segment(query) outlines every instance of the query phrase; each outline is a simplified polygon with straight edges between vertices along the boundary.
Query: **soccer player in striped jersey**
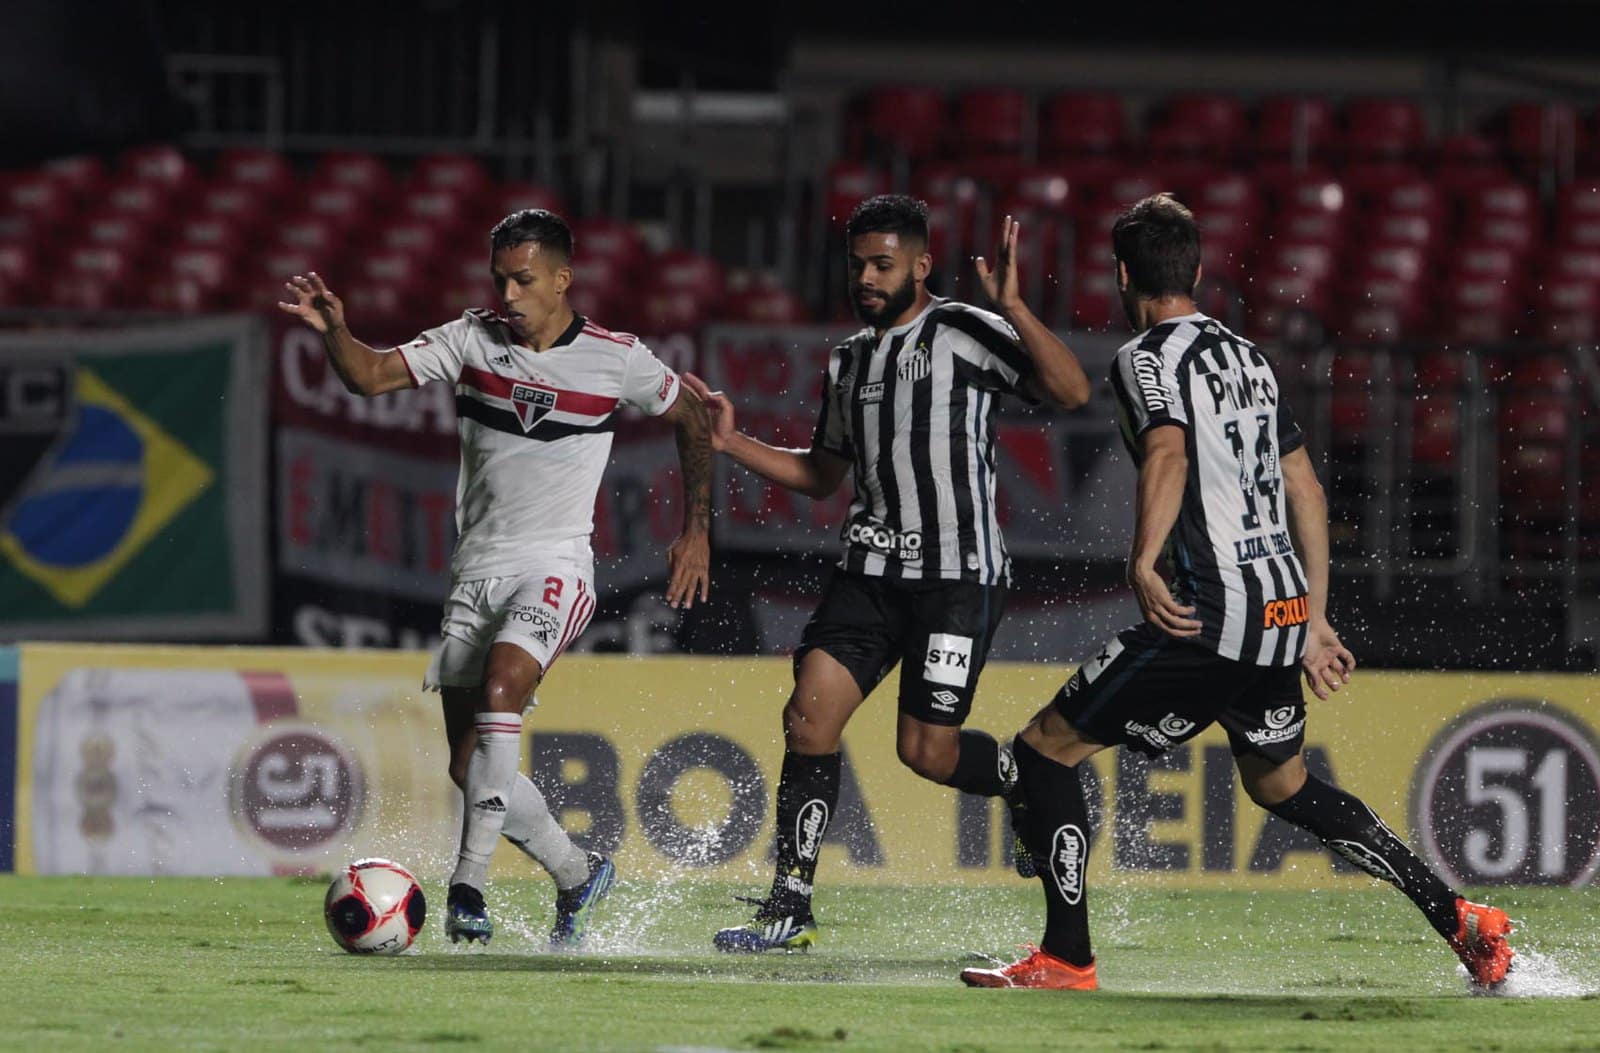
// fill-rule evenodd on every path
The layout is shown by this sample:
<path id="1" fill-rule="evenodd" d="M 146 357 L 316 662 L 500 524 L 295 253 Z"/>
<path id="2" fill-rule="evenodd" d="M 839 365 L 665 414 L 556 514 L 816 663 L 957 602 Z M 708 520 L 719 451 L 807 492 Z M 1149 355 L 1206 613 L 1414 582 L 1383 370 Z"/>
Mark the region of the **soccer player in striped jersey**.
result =
<path id="1" fill-rule="evenodd" d="M 1191 212 L 1164 193 L 1134 204 L 1115 224 L 1112 238 L 1122 302 L 1136 336 L 1115 356 L 1111 379 L 1125 442 L 1138 468 L 1135 527 L 1127 574 L 1145 620 L 1115 637 L 1088 659 L 1013 742 L 1023 806 L 1022 837 L 1035 858 L 1047 903 L 1045 935 L 1034 954 L 1000 969 L 966 969 L 961 978 L 971 986 L 1095 989 L 1097 981 L 1087 922 L 1086 887 L 1090 827 L 1077 765 L 1100 750 L 1120 744 L 1154 757 L 1194 737 L 1215 721 L 1226 729 L 1243 786 L 1255 804 L 1317 836 L 1330 850 L 1403 891 L 1458 954 L 1473 983 L 1486 990 L 1503 982 L 1513 958 L 1505 912 L 1466 901 L 1444 883 L 1360 800 L 1308 773 L 1302 754 L 1306 716 L 1298 674 L 1322 700 L 1348 683 L 1356 662 L 1326 618 L 1329 570 L 1326 499 L 1271 364 L 1259 350 L 1198 310 L 1191 296 L 1200 275 L 1200 234 Z M 1161 574 L 1163 555 L 1175 576 L 1172 589 Z"/>
<path id="2" fill-rule="evenodd" d="M 631 405 L 676 427 L 687 510 L 683 531 L 668 551 L 668 603 L 689 608 L 709 587 L 709 419 L 697 397 L 680 397 L 680 379 L 633 335 L 610 332 L 573 312 L 566 299 L 574 242 L 565 221 L 542 209 L 509 215 L 490 232 L 490 266 L 506 315 L 474 309 L 392 351 L 376 351 L 350 334 L 341 303 L 315 272 L 288 283 L 295 302 L 279 304 L 321 334 L 330 362 L 350 391 L 368 397 L 436 380 L 455 387 L 461 457 L 451 588 L 441 630 L 443 638 L 424 685 L 441 690 L 452 778 L 466 795 L 458 861 L 449 886 L 445 926 L 450 939 L 487 942 L 493 929 L 481 895 L 493 849 L 502 835 L 549 871 L 558 889 L 551 944 L 570 948 L 581 940 L 592 907 L 609 890 L 615 870 L 609 859 L 580 850 L 556 823 L 538 789 L 519 770 L 524 710 L 555 660 L 581 633 L 596 609 L 590 541 L 597 490 L 609 455 L 617 412 Z"/>
<path id="3" fill-rule="evenodd" d="M 783 712 L 785 752 L 777 795 L 777 859 L 772 887 L 749 923 L 719 931 L 713 944 L 728 952 L 808 948 L 817 938 L 811 903 L 816 862 L 839 795 L 842 731 L 855 710 L 897 663 L 901 663 L 897 744 L 901 761 L 927 779 L 971 793 L 998 796 L 1015 783 L 1009 756 L 990 735 L 962 728 L 1002 610 L 1010 572 L 996 507 L 994 414 L 1002 394 L 1077 408 L 1089 399 L 1090 385 L 1075 355 L 1029 311 L 1018 290 L 1016 259 L 1018 225 L 1006 216 L 993 269 L 979 257 L 978 276 L 999 314 L 930 294 L 925 283 L 932 267 L 924 202 L 888 194 L 862 203 L 847 222 L 849 294 L 865 328 L 831 353 L 822 382 L 818 421 L 808 450 L 779 449 L 736 430 L 732 402 L 691 375 L 684 376 L 712 413 L 713 446 L 770 481 L 811 497 L 827 497 L 854 471 L 855 497 L 843 530 L 845 550 L 795 653 L 795 686 Z"/>

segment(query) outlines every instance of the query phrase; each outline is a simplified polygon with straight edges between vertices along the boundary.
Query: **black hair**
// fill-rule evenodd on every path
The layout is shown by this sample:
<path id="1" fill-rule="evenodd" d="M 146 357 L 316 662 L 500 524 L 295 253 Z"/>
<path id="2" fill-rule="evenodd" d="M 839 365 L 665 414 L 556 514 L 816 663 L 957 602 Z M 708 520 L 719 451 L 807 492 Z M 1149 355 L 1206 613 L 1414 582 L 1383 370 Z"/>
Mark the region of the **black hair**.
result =
<path id="1" fill-rule="evenodd" d="M 1170 193 L 1164 192 L 1144 198 L 1119 216 L 1112 229 L 1113 254 L 1127 269 L 1130 289 L 1136 294 L 1154 299 L 1171 295 L 1192 296 L 1198 278 L 1201 250 L 1199 229 L 1192 212 Z"/>
<path id="2" fill-rule="evenodd" d="M 573 257 L 574 242 L 571 230 L 563 218 L 545 209 L 522 209 L 505 217 L 490 230 L 491 252 L 532 242 L 568 261 Z"/>
<path id="3" fill-rule="evenodd" d="M 881 233 L 918 238 L 925 244 L 929 241 L 928 206 L 924 201 L 907 195 L 895 194 L 882 194 L 865 200 L 856 207 L 849 218 L 846 227 L 847 239 L 870 233 Z"/>

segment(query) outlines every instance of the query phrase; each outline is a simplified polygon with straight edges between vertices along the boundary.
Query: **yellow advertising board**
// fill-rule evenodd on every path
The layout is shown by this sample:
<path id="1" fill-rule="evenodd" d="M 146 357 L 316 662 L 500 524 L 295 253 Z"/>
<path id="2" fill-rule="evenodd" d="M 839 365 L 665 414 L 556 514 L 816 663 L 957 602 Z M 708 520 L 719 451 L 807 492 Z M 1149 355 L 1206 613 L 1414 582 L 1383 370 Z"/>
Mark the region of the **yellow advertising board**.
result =
<path id="1" fill-rule="evenodd" d="M 460 798 L 448 779 L 438 699 L 419 690 L 427 656 L 416 653 L 41 645 L 21 649 L 16 864 L 18 871 L 49 873 L 288 873 L 321 870 L 361 854 L 390 855 L 433 877 L 444 877 L 453 858 Z M 1434 862 L 1463 883 L 1583 884 L 1600 864 L 1600 690 L 1594 677 L 1365 672 L 1332 702 L 1311 701 L 1306 754 L 1311 768 L 1360 796 Z M 780 712 L 791 682 L 786 660 L 568 656 L 554 669 L 528 719 L 527 765 L 566 826 L 588 845 L 612 853 L 625 873 L 665 880 L 700 877 L 749 879 L 756 891 L 769 878 L 773 792 L 781 759 Z M 1267 818 L 1238 789 L 1225 736 L 1215 729 L 1152 762 L 1120 749 L 1096 756 L 1083 773 L 1097 827 L 1090 871 L 1095 880 L 1184 886 L 1327 887 L 1368 879 L 1290 826 Z M 985 883 L 1013 881 L 1003 807 L 919 780 L 895 758 L 893 683 L 866 703 L 847 732 L 844 785 L 817 875 L 825 883 Z M 971 725 L 1007 736 L 1055 693 L 1069 668 L 999 663 L 985 672 Z M 494 863 L 499 872 L 528 865 L 507 848 Z"/>

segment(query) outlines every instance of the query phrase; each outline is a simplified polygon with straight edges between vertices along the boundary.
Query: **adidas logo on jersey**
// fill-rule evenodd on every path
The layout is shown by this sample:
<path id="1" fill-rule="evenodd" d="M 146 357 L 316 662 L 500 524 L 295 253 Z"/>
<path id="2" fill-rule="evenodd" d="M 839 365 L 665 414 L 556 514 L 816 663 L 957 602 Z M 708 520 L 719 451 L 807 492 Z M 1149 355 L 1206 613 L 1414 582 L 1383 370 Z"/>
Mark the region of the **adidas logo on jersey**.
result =
<path id="1" fill-rule="evenodd" d="M 511 366 L 511 356 L 508 354 L 503 354 L 490 358 L 493 364 L 505 367 Z"/>
<path id="2" fill-rule="evenodd" d="M 495 812 L 504 813 L 506 810 L 506 806 L 503 800 L 500 796 L 496 796 L 477 802 L 474 806 L 475 809 L 487 812 Z"/>

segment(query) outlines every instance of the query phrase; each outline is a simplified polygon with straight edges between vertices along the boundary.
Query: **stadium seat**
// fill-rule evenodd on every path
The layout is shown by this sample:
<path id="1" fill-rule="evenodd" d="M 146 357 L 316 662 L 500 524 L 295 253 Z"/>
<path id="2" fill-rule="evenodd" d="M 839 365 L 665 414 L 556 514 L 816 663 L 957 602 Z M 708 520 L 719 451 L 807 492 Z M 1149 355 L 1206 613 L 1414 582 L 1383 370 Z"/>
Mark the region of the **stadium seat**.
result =
<path id="1" fill-rule="evenodd" d="M 246 243 L 249 232 L 245 224 L 236 217 L 205 212 L 198 212 L 178 217 L 171 230 L 176 246 L 199 248 L 218 248 L 237 253 L 246 251 Z"/>
<path id="2" fill-rule="evenodd" d="M 253 261 L 245 260 L 242 280 L 245 303 L 253 310 L 274 311 L 276 302 L 288 298 L 285 284 L 290 277 L 316 271 L 328 281 L 335 292 L 342 294 L 341 278 L 338 259 L 321 257 L 315 253 L 292 246 L 270 245 Z"/>
<path id="3" fill-rule="evenodd" d="M 1374 366 L 1371 354 L 1359 351 L 1341 351 L 1334 356 L 1330 368 L 1330 424 L 1334 446 L 1364 445 L 1367 440 L 1367 428 L 1372 421 L 1371 404 L 1373 398 Z"/>
<path id="4" fill-rule="evenodd" d="M 1346 155 L 1353 160 L 1384 158 L 1391 159 L 1411 159 L 1417 155 L 1427 136 L 1422 114 L 1415 103 L 1407 100 L 1375 98 L 1351 101 L 1345 108 L 1345 129 L 1343 144 Z"/>
<path id="5" fill-rule="evenodd" d="M 43 271 L 40 265 L 40 253 L 34 245 L 18 242 L 0 243 L 0 281 L 7 293 L 6 307 L 16 307 L 37 296 L 42 283 Z"/>
<path id="6" fill-rule="evenodd" d="M 1264 100 L 1258 110 L 1254 149 L 1258 156 L 1266 158 L 1293 159 L 1303 162 L 1319 159 L 1325 155 L 1334 138 L 1335 122 L 1332 106 L 1324 99 L 1301 97 L 1277 97 Z"/>
<path id="7" fill-rule="evenodd" d="M 1274 241 L 1264 248 L 1263 261 L 1268 271 L 1301 276 L 1316 282 L 1327 280 L 1333 276 L 1338 256 L 1331 247 L 1323 243 L 1311 242 Z"/>
<path id="8" fill-rule="evenodd" d="M 1600 181 L 1580 179 L 1563 186 L 1557 195 L 1557 223 L 1563 227 L 1571 223 L 1594 220 L 1600 220 Z"/>
<path id="9" fill-rule="evenodd" d="M 484 217 L 490 225 L 515 212 L 525 209 L 542 209 L 558 214 L 569 220 L 566 203 L 558 192 L 548 187 L 533 183 L 512 182 L 499 184 L 484 195 L 487 203 Z"/>
<path id="10" fill-rule="evenodd" d="M 174 192 L 192 189 L 202 181 L 199 171 L 191 160 L 177 148 L 169 145 L 159 145 L 134 148 L 123 153 L 119 161 L 119 170 L 125 178 L 140 182 L 156 184 Z"/>
<path id="11" fill-rule="evenodd" d="M 50 160 L 42 165 L 39 172 L 68 189 L 74 198 L 81 203 L 88 203 L 95 193 L 107 182 L 108 174 L 104 162 L 94 155 L 77 155 Z"/>
<path id="12" fill-rule="evenodd" d="M 1342 244 L 1348 232 L 1348 226 L 1339 213 L 1318 209 L 1310 210 L 1292 209 L 1279 214 L 1272 224 L 1270 230 L 1270 240 L 1319 244 L 1335 248 Z"/>
<path id="13" fill-rule="evenodd" d="M 1438 332 L 1443 339 L 1454 344 L 1487 344 L 1503 342 L 1521 334 L 1524 329 L 1519 284 L 1503 280 L 1461 275 L 1448 281 L 1442 286 Z"/>
<path id="14" fill-rule="evenodd" d="M 1097 330 L 1118 329 L 1126 325 L 1114 276 L 1109 266 L 1091 269 L 1079 269 L 1073 280 L 1071 303 L 1072 327 L 1079 329 Z"/>
<path id="15" fill-rule="evenodd" d="M 51 276 L 47 293 L 47 302 L 53 307 L 86 311 L 118 309 L 127 306 L 134 278 L 138 271 L 137 258 L 125 249 L 113 246 L 80 246 L 69 250 L 63 255 L 62 264 Z"/>
<path id="16" fill-rule="evenodd" d="M 1105 155 L 1119 152 L 1126 144 L 1126 120 L 1122 98 L 1117 95 L 1093 93 L 1066 93 L 1048 98 L 1042 106 L 1038 137 L 1039 155 L 1048 160 L 1086 155 Z"/>
<path id="17" fill-rule="evenodd" d="M 306 214 L 274 223 L 271 232 L 273 239 L 278 246 L 300 250 L 325 259 L 337 254 L 341 255 L 348 246 L 344 236 L 345 226 L 322 215 Z M 329 265 L 323 262 L 318 269 L 323 272 Z"/>
<path id="18" fill-rule="evenodd" d="M 1464 210 L 1464 221 L 1469 225 L 1490 218 L 1511 218 L 1537 221 L 1540 214 L 1537 200 L 1532 190 L 1522 183 L 1504 178 L 1474 187 L 1459 196 Z"/>
<path id="19" fill-rule="evenodd" d="M 1302 176 L 1292 176 L 1277 186 L 1278 207 L 1286 211 L 1320 211 L 1338 214 L 1345 209 L 1347 196 L 1345 188 L 1339 181 L 1320 174 L 1310 173 Z"/>
<path id="20" fill-rule="evenodd" d="M 836 163 L 829 169 L 824 189 L 824 213 L 831 224 L 841 228 L 855 207 L 868 198 L 887 191 L 889 184 L 884 174 L 877 169 L 858 162 L 842 161 Z"/>
<path id="21" fill-rule="evenodd" d="M 583 260 L 602 257 L 613 261 L 625 275 L 633 276 L 649 255 L 642 235 L 631 225 L 621 221 L 604 218 L 591 218 L 578 221 L 572 225 L 576 260 Z"/>
<path id="22" fill-rule="evenodd" d="M 1225 212 L 1252 219 L 1259 218 L 1264 209 L 1264 203 L 1259 189 L 1253 180 L 1240 171 L 1225 171 L 1204 177 L 1185 188 L 1185 202 L 1195 210 L 1202 222 L 1212 213 Z"/>
<path id="23" fill-rule="evenodd" d="M 1411 245 L 1427 253 L 1437 245 L 1440 237 L 1440 223 L 1427 215 L 1411 213 L 1379 211 L 1364 216 L 1364 223 L 1367 236 L 1374 242 Z"/>
<path id="24" fill-rule="evenodd" d="M 568 291 L 567 298 L 570 306 L 578 314 L 586 318 L 593 319 L 608 327 L 622 324 L 633 325 L 633 319 L 623 319 L 621 315 L 623 300 L 598 289 L 574 284 Z M 447 307 L 446 314 L 456 313 L 469 307 L 481 305 L 469 298 L 464 298 L 457 287 L 450 287 L 442 301 Z"/>
<path id="25" fill-rule="evenodd" d="M 1553 346 L 1572 346 L 1600 342 L 1600 284 L 1590 280 L 1547 276 L 1533 288 L 1531 295 L 1533 313 L 1532 338 Z"/>
<path id="26" fill-rule="evenodd" d="M 280 200 L 297 184 L 295 173 L 284 156 L 274 151 L 262 149 L 237 149 L 223 152 L 216 163 L 213 185 L 250 187 L 266 200 Z"/>
<path id="27" fill-rule="evenodd" d="M 68 185 L 43 173 L 29 173 L 11 181 L 4 188 L 4 213 L 15 216 L 25 216 L 29 229 L 41 232 L 50 231 L 62 226 L 75 215 L 77 203 Z"/>
<path id="28" fill-rule="evenodd" d="M 1408 340 L 1417 335 L 1422 321 L 1426 318 L 1428 305 L 1419 281 L 1409 281 L 1386 274 L 1359 274 L 1348 284 L 1344 300 L 1345 306 L 1338 328 L 1344 338 L 1354 342 L 1369 344 L 1385 344 Z"/>
<path id="29" fill-rule="evenodd" d="M 1600 249 L 1596 249 L 1568 246 L 1560 246 L 1547 253 L 1547 279 L 1578 279 L 1600 284 Z"/>
<path id="30" fill-rule="evenodd" d="M 1521 286 L 1524 271 L 1520 254 L 1503 245 L 1483 242 L 1462 240 L 1457 242 L 1452 248 L 1450 254 L 1455 275 L 1474 280 L 1496 281 Z"/>
<path id="31" fill-rule="evenodd" d="M 409 191 L 402 194 L 399 213 L 411 219 L 432 223 L 444 231 L 454 234 L 471 216 L 466 197 L 454 190 L 430 189 Z"/>
<path id="32" fill-rule="evenodd" d="M 1031 106 L 1029 98 L 1021 91 L 999 88 L 968 90 L 955 99 L 955 125 L 956 141 L 950 144 L 951 153 L 963 156 L 1017 156 L 1022 152 L 1028 132 Z"/>
<path id="33" fill-rule="evenodd" d="M 587 254 L 577 256 L 572 263 L 574 276 L 571 288 L 581 287 L 596 291 L 610 301 L 626 294 L 630 286 L 628 271 L 618 259 L 601 255 Z M 471 270 L 470 279 L 477 284 L 491 289 L 490 279 L 485 265 L 480 262 Z M 461 278 L 468 277 L 467 268 L 462 267 Z"/>
<path id="34" fill-rule="evenodd" d="M 656 290 L 684 292 L 693 297 L 702 311 L 721 300 L 725 292 L 726 277 L 722 265 L 712 258 L 679 249 L 663 253 L 651 260 L 649 265 L 650 283 Z"/>
<path id="35" fill-rule="evenodd" d="M 431 154 L 418 160 L 412 172 L 412 182 L 418 189 L 434 189 L 450 191 L 459 194 L 479 194 L 489 187 L 491 181 L 488 173 L 482 162 L 473 156 L 457 154 Z"/>
<path id="36" fill-rule="evenodd" d="M 1447 203 L 1433 182 L 1423 177 L 1408 167 L 1397 169 L 1387 166 L 1388 170 L 1384 178 L 1367 180 L 1358 196 L 1363 207 L 1374 211 L 1423 216 L 1437 221 L 1445 219 Z"/>
<path id="37" fill-rule="evenodd" d="M 767 325 L 799 325 L 809 321 L 810 313 L 803 301 L 787 289 L 765 285 L 758 285 L 737 293 L 730 299 L 727 310 L 722 316 L 724 320 L 745 322 Z"/>
<path id="38" fill-rule="evenodd" d="M 154 232 L 152 223 L 146 217 L 131 213 L 101 210 L 84 217 L 73 229 L 79 239 L 90 244 L 121 247 L 138 256 L 143 250 L 146 241 Z"/>
<path id="39" fill-rule="evenodd" d="M 1461 358 L 1447 354 L 1419 355 L 1415 363 L 1411 396 L 1412 428 L 1411 452 L 1415 463 L 1425 469 L 1443 469 L 1453 464 L 1461 433 L 1465 373 Z"/>
<path id="40" fill-rule="evenodd" d="M 370 154 L 350 152 L 331 152 L 320 157 L 314 168 L 310 182 L 314 184 L 346 187 L 360 191 L 370 199 L 385 200 L 393 190 L 395 181 L 392 172 L 382 160 Z"/>
<path id="41" fill-rule="evenodd" d="M 1463 240 L 1503 247 L 1524 258 L 1538 246 L 1541 223 L 1536 217 L 1508 216 L 1479 216 L 1464 225 L 1459 236 Z M 1600 246 L 1600 221 L 1590 225 L 1577 224 L 1562 229 L 1570 244 Z"/>
<path id="42" fill-rule="evenodd" d="M 1158 176 L 1146 169 L 1132 168 L 1113 175 L 1100 189 L 1100 201 L 1123 210 L 1146 197 L 1169 189 Z"/>
<path id="43" fill-rule="evenodd" d="M 168 218 L 172 208 L 173 196 L 165 185 L 152 182 L 124 182 L 113 183 L 104 191 L 103 200 L 107 208 L 120 212 L 141 217 L 154 226 L 164 223 Z"/>
<path id="44" fill-rule="evenodd" d="M 1243 141 L 1248 129 L 1248 123 L 1243 105 L 1233 96 L 1195 93 L 1172 96 L 1162 105 L 1147 140 L 1154 142 L 1158 139 L 1157 132 L 1173 137 L 1168 140 L 1170 146 L 1180 145 L 1186 137 L 1178 131 L 1186 130 L 1199 134 L 1193 149 L 1180 151 L 1187 153 L 1204 153 L 1219 159 L 1230 158 Z"/>
<path id="45" fill-rule="evenodd" d="M 1246 239 L 1217 236 L 1214 231 L 1202 235 L 1202 281 L 1215 287 L 1235 287 L 1245 278 L 1252 255 L 1252 243 Z"/>
<path id="46" fill-rule="evenodd" d="M 639 317 L 630 321 L 645 334 L 657 336 L 698 331 L 706 321 L 707 315 L 703 302 L 688 288 L 648 287 L 639 298 L 636 308 Z"/>
<path id="47" fill-rule="evenodd" d="M 405 221 L 385 226 L 378 231 L 375 240 L 375 247 L 387 252 L 413 255 L 420 260 L 430 263 L 443 252 L 451 248 L 437 226 L 419 221 Z M 480 261 L 480 270 L 487 272 L 487 250 Z"/>
<path id="48" fill-rule="evenodd" d="M 233 185 L 213 185 L 202 190 L 199 195 L 199 215 L 226 217 L 244 226 L 253 226 L 265 219 L 266 203 L 256 189 L 247 186 Z"/>
<path id="49" fill-rule="evenodd" d="M 1530 176 L 1551 165 L 1566 167 L 1571 165 L 1576 155 L 1578 136 L 1577 112 L 1573 106 L 1559 102 L 1511 104 L 1493 124 L 1501 133 L 1506 152 L 1523 175 Z"/>
<path id="50" fill-rule="evenodd" d="M 868 93 L 863 104 L 864 124 L 873 146 L 901 154 L 913 160 L 927 159 L 937 153 L 946 123 L 946 101 L 942 92 L 932 88 L 899 86 L 875 88 Z"/>
<path id="51" fill-rule="evenodd" d="M 225 309 L 231 306 L 236 290 L 231 286 L 235 257 L 232 253 L 214 248 L 180 248 L 164 256 L 164 263 L 146 290 L 146 305 L 156 309 L 184 313 L 200 313 Z"/>
<path id="52" fill-rule="evenodd" d="M 458 253 L 436 268 L 438 316 L 443 319 L 453 319 L 469 308 L 486 308 L 498 312 L 503 309 L 490 274 L 487 253 Z M 579 269 L 595 267 L 595 259 L 579 256 L 573 262 L 575 277 L 568 291 L 568 301 L 578 313 L 586 313 L 577 306 L 575 297 L 594 285 Z"/>
<path id="53" fill-rule="evenodd" d="M 997 210 L 1002 212 L 1027 209 L 1056 214 L 1065 213 L 1073 201 L 1073 182 L 1063 170 L 1048 166 L 1032 166 L 1021 171 L 1015 181 L 1007 189 Z"/>

